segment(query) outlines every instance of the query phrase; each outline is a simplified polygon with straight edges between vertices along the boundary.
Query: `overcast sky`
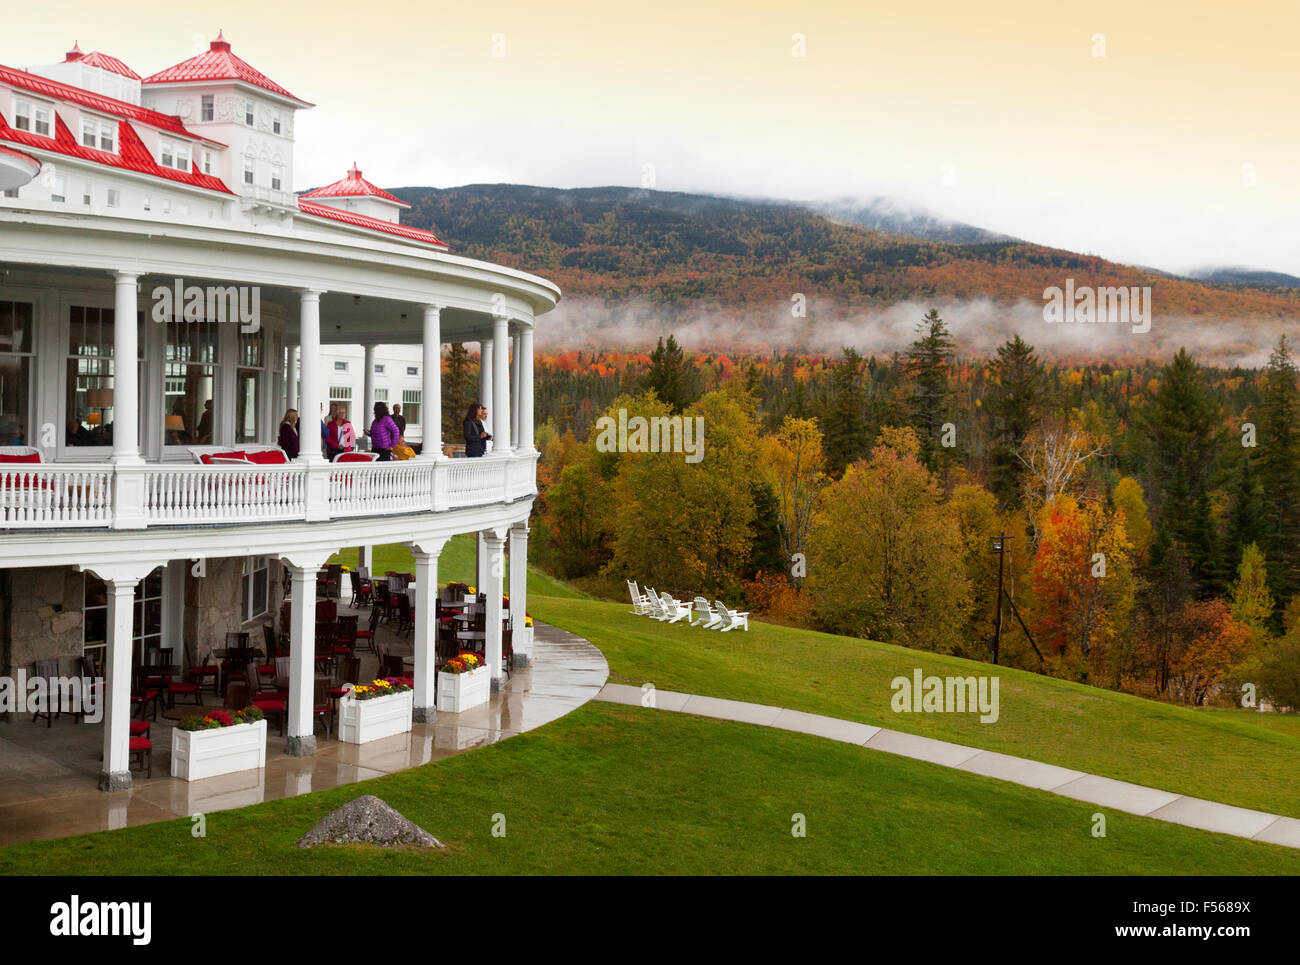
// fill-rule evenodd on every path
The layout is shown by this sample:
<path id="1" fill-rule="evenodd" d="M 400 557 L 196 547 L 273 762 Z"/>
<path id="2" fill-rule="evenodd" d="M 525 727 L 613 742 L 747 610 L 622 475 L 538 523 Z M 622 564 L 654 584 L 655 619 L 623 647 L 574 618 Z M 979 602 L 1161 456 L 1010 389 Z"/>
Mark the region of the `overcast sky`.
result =
<path id="1" fill-rule="evenodd" d="M 295 189 L 336 181 L 355 160 L 370 179 L 385 187 L 501 181 L 559 186 L 640 185 L 648 176 L 659 189 L 803 199 L 889 195 L 992 230 L 1122 261 L 1181 271 L 1212 265 L 1245 265 L 1300 274 L 1300 141 L 1294 61 L 1300 2 L 1244 2 L 1229 11 L 1204 2 L 1131 1 L 943 0 L 914 4 L 773 0 L 637 3 L 490 0 L 454 5 L 396 0 L 266 3 L 262 0 L 103 3 L 65 0 L 57 5 L 9 5 L 0 39 L 0 63 L 18 67 L 60 60 L 73 41 L 120 57 L 144 76 L 185 59 L 223 29 L 235 53 L 316 107 L 299 116 Z"/>

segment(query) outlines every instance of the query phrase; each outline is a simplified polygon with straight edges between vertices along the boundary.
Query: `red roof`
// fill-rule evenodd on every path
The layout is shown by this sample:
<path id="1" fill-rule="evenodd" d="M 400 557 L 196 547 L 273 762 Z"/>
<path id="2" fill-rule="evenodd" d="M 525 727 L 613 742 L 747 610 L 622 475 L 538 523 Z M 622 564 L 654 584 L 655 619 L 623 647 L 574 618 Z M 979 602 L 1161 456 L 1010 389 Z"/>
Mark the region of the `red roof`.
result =
<path id="1" fill-rule="evenodd" d="M 160 166 L 141 141 L 131 124 L 124 121 L 118 125 L 118 153 L 109 152 L 83 146 L 73 136 L 61 117 L 55 112 L 55 137 L 48 137 L 11 128 L 4 117 L 0 114 L 0 140 L 13 142 L 105 165 L 152 175 L 177 182 L 228 194 L 233 194 L 219 178 L 194 172 L 192 162 L 190 173 Z"/>
<path id="2" fill-rule="evenodd" d="M 223 80 L 238 80 L 309 106 L 312 106 L 289 92 L 231 52 L 231 46 L 222 33 L 217 40 L 210 42 L 210 50 L 157 73 L 143 80 L 144 84 L 203 82 Z"/>
<path id="3" fill-rule="evenodd" d="M 309 198 L 328 197 L 332 198 L 371 197 L 382 200 L 407 208 L 412 206 L 362 178 L 361 172 L 354 163 L 345 178 L 327 186 L 304 193 L 300 197 Z"/>
<path id="4" fill-rule="evenodd" d="M 447 245 L 439 240 L 432 232 L 379 219 L 308 200 L 303 195 L 298 200 L 299 209 L 306 215 L 324 218 L 357 227 L 389 234 L 446 249 Z"/>
<path id="5" fill-rule="evenodd" d="M 187 130 L 177 116 L 164 114 L 123 101 L 56 81 L 34 74 L 0 65 L 0 84 L 5 84 L 39 94 L 54 100 L 63 100 L 123 119 L 138 121 L 178 135 L 215 144 L 220 143 Z"/>
<path id="6" fill-rule="evenodd" d="M 84 55 L 74 41 L 74 47 L 65 55 L 65 62 L 71 62 L 78 61 L 87 65 L 106 70 L 137 81 L 142 80 L 140 76 L 119 59 L 97 51 Z"/>

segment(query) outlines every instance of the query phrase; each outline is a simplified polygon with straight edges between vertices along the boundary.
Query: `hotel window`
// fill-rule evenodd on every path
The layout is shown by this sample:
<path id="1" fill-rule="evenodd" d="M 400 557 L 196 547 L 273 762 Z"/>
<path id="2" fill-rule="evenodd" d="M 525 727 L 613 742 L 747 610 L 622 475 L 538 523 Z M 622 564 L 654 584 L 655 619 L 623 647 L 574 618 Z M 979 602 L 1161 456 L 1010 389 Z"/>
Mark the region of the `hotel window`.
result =
<path id="1" fill-rule="evenodd" d="M 202 95 L 201 100 L 201 121 L 214 121 L 214 95 Z"/>
<path id="2" fill-rule="evenodd" d="M 334 361 L 334 371 L 344 372 L 348 371 L 348 361 Z"/>
<path id="3" fill-rule="evenodd" d="M 267 557 L 247 557 L 243 559 L 242 574 L 242 591 L 241 614 L 242 622 L 248 622 L 267 614 L 269 602 L 270 571 Z"/>
<path id="4" fill-rule="evenodd" d="M 383 374 L 385 370 L 385 363 L 378 363 L 374 365 L 374 374 Z"/>
<path id="5" fill-rule="evenodd" d="M 246 101 L 244 107 L 245 122 L 249 127 L 254 126 L 255 119 L 254 116 L 254 104 L 250 101 Z"/>
<path id="6" fill-rule="evenodd" d="M 191 148 L 187 145 L 176 145 L 175 169 L 188 173 L 192 173 L 191 158 Z"/>
<path id="7" fill-rule="evenodd" d="M 208 150 L 203 150 L 201 155 L 202 159 L 202 172 L 206 175 L 212 175 L 213 153 Z"/>
<path id="8" fill-rule="evenodd" d="M 33 133 L 47 137 L 51 137 L 51 111 L 47 108 L 36 106 L 33 111 L 34 119 Z"/>
<path id="9" fill-rule="evenodd" d="M 409 376 L 419 376 L 419 370 L 418 366 L 408 366 L 405 373 Z"/>
<path id="10" fill-rule="evenodd" d="M 137 584 L 134 593 L 134 608 L 133 631 L 134 651 L 133 664 L 142 662 L 145 651 L 160 648 L 162 643 L 163 571 L 160 566 Z M 102 658 L 107 636 L 107 594 L 104 582 L 89 571 L 85 576 L 83 601 L 83 651 L 98 651 Z"/>
<path id="11" fill-rule="evenodd" d="M 82 144 L 87 147 L 100 149 L 109 152 L 115 152 L 116 132 L 116 123 L 83 118 L 82 125 Z"/>
<path id="12" fill-rule="evenodd" d="M 420 411 L 423 391 L 407 389 L 402 391 L 402 413 L 406 420 L 408 425 L 420 425 Z"/>
<path id="13" fill-rule="evenodd" d="M 281 116 L 279 111 L 274 111 L 272 117 L 272 128 L 274 134 L 281 134 Z"/>
<path id="14" fill-rule="evenodd" d="M 174 159 L 174 148 L 172 142 L 165 140 L 161 141 L 160 156 L 160 164 L 165 167 L 173 167 Z"/>
<path id="15" fill-rule="evenodd" d="M 120 193 L 118 189 L 110 189 L 107 190 L 107 203 L 108 207 L 118 207 L 120 204 Z"/>
<path id="16" fill-rule="evenodd" d="M 281 171 L 279 168 L 273 168 L 271 176 L 271 188 L 274 190 L 280 190 L 282 182 Z"/>
<path id="17" fill-rule="evenodd" d="M 70 307 L 65 392 L 65 447 L 111 446 L 116 412 L 114 406 L 114 338 L 115 314 L 114 309 L 75 305 Z M 143 358 L 144 334 L 143 313 L 136 313 L 138 360 Z M 129 418 L 139 418 L 138 413 L 130 413 Z"/>
<path id="18" fill-rule="evenodd" d="M 255 332 L 239 332 L 239 353 L 236 394 L 236 443 L 256 443 L 258 439 L 258 419 L 264 376 L 266 355 L 264 341 L 264 332 L 260 328 Z M 227 318 L 231 317 L 228 309 Z"/>
<path id="19" fill-rule="evenodd" d="M 57 176 L 52 179 L 51 198 L 51 202 L 61 203 L 66 201 L 66 184 L 65 179 L 61 176 Z"/>
<path id="20" fill-rule="evenodd" d="M 346 418 L 351 419 L 352 391 L 351 386 L 330 386 L 329 393 L 330 409 L 337 408 L 342 408 Z"/>
<path id="21" fill-rule="evenodd" d="M 254 162 L 247 158 L 244 162 L 243 178 L 244 184 L 249 185 L 254 184 Z"/>
<path id="22" fill-rule="evenodd" d="M 0 301 L 0 446 L 26 445 L 28 440 L 30 374 L 33 358 L 34 306 L 31 302 Z"/>
<path id="23" fill-rule="evenodd" d="M 388 388 L 376 388 L 373 390 L 374 394 L 374 402 L 383 402 L 387 403 L 388 399 Z"/>
<path id="24" fill-rule="evenodd" d="M 93 188 L 93 184 L 88 181 L 85 184 L 82 196 L 83 205 L 88 206 L 92 205 Z"/>
<path id="25" fill-rule="evenodd" d="M 143 199 L 143 210 L 147 212 L 151 210 L 151 200 L 149 196 L 145 196 Z"/>
<path id="26" fill-rule="evenodd" d="M 163 140 L 160 149 L 160 162 L 161 166 L 167 167 L 186 172 L 191 172 L 191 149 L 189 145 Z"/>
<path id="27" fill-rule="evenodd" d="M 16 101 L 14 112 L 14 128 L 17 130 L 28 131 L 32 131 L 32 104 L 22 101 Z"/>
<path id="28" fill-rule="evenodd" d="M 162 206 L 161 213 L 166 214 L 171 214 L 171 200 L 168 198 L 164 198 L 162 201 Z"/>
<path id="29" fill-rule="evenodd" d="M 214 396 L 218 362 L 219 323 L 209 320 L 194 322 L 175 320 L 166 323 L 166 343 L 164 367 L 164 414 L 165 444 L 170 445 L 193 445 L 212 444 L 215 423 Z"/>
<path id="30" fill-rule="evenodd" d="M 11 188 L 7 189 L 3 192 L 3 196 L 7 198 L 19 198 L 19 192 L 18 188 Z"/>

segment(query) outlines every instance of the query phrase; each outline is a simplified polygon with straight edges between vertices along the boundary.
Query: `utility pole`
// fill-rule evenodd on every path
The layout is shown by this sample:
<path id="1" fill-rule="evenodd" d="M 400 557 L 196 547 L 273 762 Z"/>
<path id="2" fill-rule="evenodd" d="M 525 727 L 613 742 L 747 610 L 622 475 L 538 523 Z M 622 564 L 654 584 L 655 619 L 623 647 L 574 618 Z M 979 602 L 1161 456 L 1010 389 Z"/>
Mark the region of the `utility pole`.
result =
<path id="1" fill-rule="evenodd" d="M 1002 602 L 1004 591 L 1004 570 L 1005 542 L 1012 537 L 1002 534 L 994 538 L 993 545 L 993 551 L 997 553 L 999 557 L 998 586 L 996 608 L 995 630 L 992 645 L 992 664 L 997 665 L 999 656 L 1000 640 L 1002 629 Z"/>
<path id="2" fill-rule="evenodd" d="M 1002 605 L 1004 596 L 1011 607 L 1012 612 L 1039 659 L 1040 671 L 1044 663 L 1044 659 L 1014 601 L 1004 587 L 1004 562 L 1006 541 L 1013 539 L 1011 535 L 1001 534 L 993 539 L 992 551 L 999 555 L 998 587 L 994 636 L 991 647 L 992 662 L 996 665 L 999 659 L 1000 641 L 1002 630 Z"/>

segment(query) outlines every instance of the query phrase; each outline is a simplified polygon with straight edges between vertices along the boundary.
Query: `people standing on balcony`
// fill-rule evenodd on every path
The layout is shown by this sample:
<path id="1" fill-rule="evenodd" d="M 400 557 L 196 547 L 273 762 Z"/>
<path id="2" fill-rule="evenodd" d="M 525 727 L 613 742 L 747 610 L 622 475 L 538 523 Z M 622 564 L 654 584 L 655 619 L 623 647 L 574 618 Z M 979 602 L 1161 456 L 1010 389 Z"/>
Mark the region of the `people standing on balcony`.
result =
<path id="1" fill-rule="evenodd" d="M 369 431 L 373 451 L 377 452 L 379 461 L 391 461 L 393 457 L 392 448 L 402 442 L 402 434 L 390 415 L 386 402 L 376 402 L 373 409 L 374 421 L 371 425 Z"/>
<path id="2" fill-rule="evenodd" d="M 494 437 L 486 431 L 483 421 L 487 415 L 487 408 L 477 403 L 472 403 L 468 408 L 464 424 L 464 434 L 467 457 L 480 457 L 486 454 L 486 443 Z"/>
<path id="3" fill-rule="evenodd" d="M 331 461 L 341 453 L 354 451 L 356 446 L 356 435 L 354 427 L 346 417 L 344 406 L 335 406 L 333 413 L 333 417 L 328 426 L 326 441 L 326 455 Z"/>
<path id="4" fill-rule="evenodd" d="M 298 429 L 298 411 L 292 408 L 287 410 L 280 424 L 279 429 L 278 445 L 286 454 L 290 460 L 297 458 L 300 447 Z"/>
<path id="5" fill-rule="evenodd" d="M 330 415 L 327 417 L 323 416 L 324 408 L 321 402 L 319 412 L 321 420 L 320 425 L 320 430 L 321 438 L 320 443 L 321 453 L 327 455 L 328 427 L 333 418 L 333 405 L 331 405 Z"/>
<path id="6" fill-rule="evenodd" d="M 205 401 L 204 406 L 204 412 L 200 418 L 195 436 L 195 442 L 199 444 L 210 444 L 212 440 L 213 416 L 212 411 L 213 403 L 211 399 Z"/>
<path id="7" fill-rule="evenodd" d="M 401 405 L 395 403 L 392 409 L 392 419 L 397 426 L 400 433 L 404 436 L 407 425 L 407 421 L 401 411 Z"/>

